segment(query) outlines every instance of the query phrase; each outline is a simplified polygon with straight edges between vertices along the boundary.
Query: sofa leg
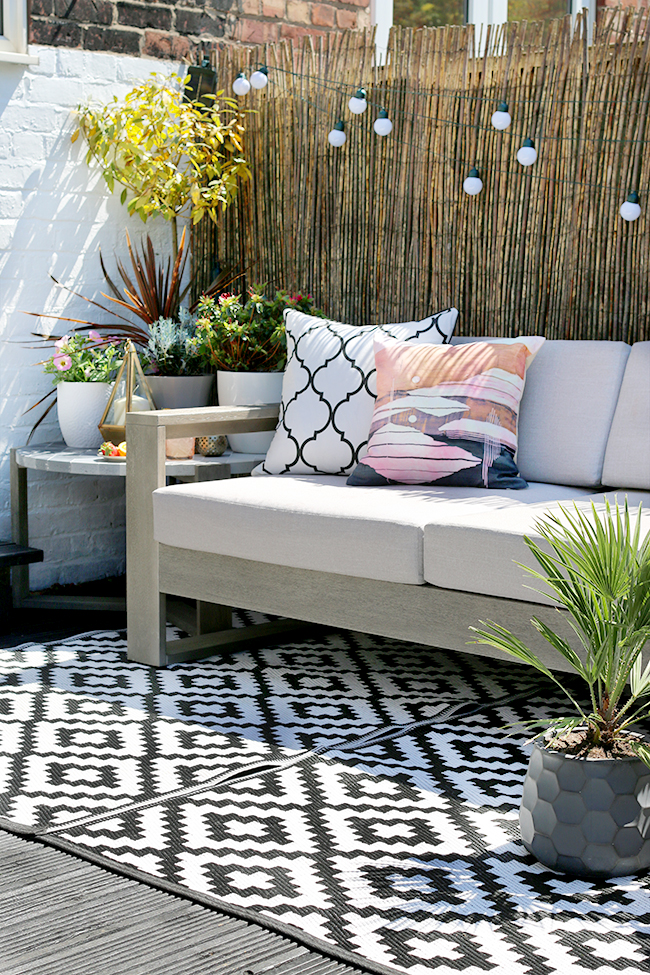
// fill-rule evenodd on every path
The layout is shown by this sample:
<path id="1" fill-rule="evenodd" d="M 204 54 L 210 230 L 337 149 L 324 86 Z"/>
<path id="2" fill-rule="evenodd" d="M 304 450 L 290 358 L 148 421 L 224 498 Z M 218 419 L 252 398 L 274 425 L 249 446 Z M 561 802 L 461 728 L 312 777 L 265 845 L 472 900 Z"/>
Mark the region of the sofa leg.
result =
<path id="1" fill-rule="evenodd" d="M 197 601 L 196 606 L 196 634 L 205 634 L 227 630 L 232 628 L 232 608 L 228 606 L 202 601 Z"/>

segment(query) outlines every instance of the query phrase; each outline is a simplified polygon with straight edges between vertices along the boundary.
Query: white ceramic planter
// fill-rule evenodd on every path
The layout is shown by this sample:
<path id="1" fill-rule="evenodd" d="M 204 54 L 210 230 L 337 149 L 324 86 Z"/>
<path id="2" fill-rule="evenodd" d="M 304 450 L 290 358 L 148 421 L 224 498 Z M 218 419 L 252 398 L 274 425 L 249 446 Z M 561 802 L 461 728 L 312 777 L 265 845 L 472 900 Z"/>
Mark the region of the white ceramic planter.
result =
<path id="1" fill-rule="evenodd" d="M 154 400 L 158 409 L 173 409 L 205 406 L 209 404 L 211 391 L 214 377 L 210 374 L 200 376 L 146 376 Z"/>
<path id="2" fill-rule="evenodd" d="M 281 401 L 283 373 L 273 372 L 258 373 L 252 372 L 235 372 L 217 371 L 218 404 L 226 406 L 254 406 L 275 404 Z M 267 453 L 273 438 L 273 432 L 228 435 L 228 441 L 233 452 L 254 453 Z"/>
<path id="3" fill-rule="evenodd" d="M 103 439 L 98 427 L 107 404 L 111 389 L 111 383 L 89 382 L 63 382 L 57 384 L 57 408 L 59 424 L 63 438 L 67 446 L 77 448 L 96 448 L 100 446 Z"/>

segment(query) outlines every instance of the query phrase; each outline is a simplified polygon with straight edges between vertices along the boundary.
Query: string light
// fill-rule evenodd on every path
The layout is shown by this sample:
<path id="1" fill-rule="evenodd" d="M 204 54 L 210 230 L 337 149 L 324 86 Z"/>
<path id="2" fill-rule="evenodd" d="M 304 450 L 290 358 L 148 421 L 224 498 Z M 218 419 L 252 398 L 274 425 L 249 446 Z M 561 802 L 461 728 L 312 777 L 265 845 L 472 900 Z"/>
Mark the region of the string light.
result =
<path id="1" fill-rule="evenodd" d="M 265 88 L 268 83 L 268 68 L 264 65 L 252 73 L 250 79 L 250 83 L 253 88 L 259 90 Z"/>
<path id="2" fill-rule="evenodd" d="M 635 221 L 641 215 L 641 209 L 639 203 L 639 197 L 637 191 L 632 191 L 628 196 L 626 200 L 621 206 L 619 212 L 623 220 L 630 222 Z"/>
<path id="3" fill-rule="evenodd" d="M 520 164 L 525 167 L 532 165 L 537 161 L 537 152 L 531 139 L 527 138 L 517 153 L 517 159 Z"/>
<path id="4" fill-rule="evenodd" d="M 268 85 L 268 67 L 264 66 L 253 72 L 249 83 L 244 72 L 240 72 L 232 86 L 236 94 L 242 96 L 248 93 L 251 87 L 262 89 Z M 485 126 L 413 112 L 397 112 L 410 118 L 433 122 L 437 125 L 452 125 L 459 128 L 481 129 Z M 638 192 L 631 192 L 618 211 L 625 221 L 634 221 L 641 215 Z M 491 125 L 498 130 L 505 130 L 511 125 L 512 119 L 506 101 L 501 101 L 491 117 Z M 517 153 L 517 160 L 523 167 L 532 166 L 539 156 L 532 140 L 526 138 Z M 536 178 L 553 182 L 603 189 L 616 190 L 612 185 L 561 178 L 548 174 L 539 174 Z M 311 75 L 276 67 L 273 69 L 289 76 L 314 80 L 322 89 L 332 91 L 341 90 L 336 84 Z M 381 137 L 392 133 L 393 125 L 385 108 L 381 108 L 373 125 L 375 133 Z M 369 105 L 365 89 L 360 87 L 349 101 L 349 109 L 353 114 L 362 115 Z M 477 195 L 484 188 L 477 169 L 473 167 L 462 185 L 467 195 Z M 343 146 L 347 140 L 343 121 L 339 120 L 328 134 L 330 144 L 337 147 Z M 432 93 L 443 94 L 451 92 L 457 97 L 479 101 L 483 96 L 479 94 L 458 92 L 454 89 L 439 88 Z M 645 144 L 645 140 L 632 138 L 606 140 L 620 143 Z M 556 141 L 573 141 L 573 136 L 549 135 L 545 139 Z M 303 96 L 302 100 L 322 112 L 323 110 Z M 576 99 L 562 99 L 561 104 L 576 104 Z M 451 163 L 458 161 L 455 157 L 440 155 Z M 497 168 L 494 172 L 509 175 L 511 171 Z M 421 94 L 419 89 L 403 89 L 414 94 Z"/>
<path id="5" fill-rule="evenodd" d="M 389 135 L 393 129 L 393 124 L 389 118 L 386 110 L 382 108 L 380 111 L 378 116 L 374 123 L 373 127 L 376 134 L 383 137 Z"/>
<path id="6" fill-rule="evenodd" d="M 240 72 L 236 79 L 234 81 L 232 85 L 233 90 L 237 96 L 241 97 L 248 94 L 251 86 L 244 72 Z"/>
<path id="7" fill-rule="evenodd" d="M 491 123 L 494 128 L 498 130 L 504 130 L 508 128 L 512 122 L 512 118 L 508 111 L 508 107 L 507 102 L 503 101 L 499 103 L 497 110 L 493 114 L 491 118 Z"/>
<path id="8" fill-rule="evenodd" d="M 479 176 L 478 170 L 473 166 L 468 176 L 464 181 L 463 186 L 465 193 L 471 196 L 479 194 L 483 187 L 483 183 Z"/>
<path id="9" fill-rule="evenodd" d="M 343 121 L 339 120 L 328 134 L 328 140 L 333 147 L 342 147 L 346 141 L 346 135 L 344 131 L 344 125 Z"/>
<path id="10" fill-rule="evenodd" d="M 366 111 L 368 106 L 365 89 L 359 88 L 354 96 L 349 101 L 349 109 L 354 114 L 361 114 Z"/>

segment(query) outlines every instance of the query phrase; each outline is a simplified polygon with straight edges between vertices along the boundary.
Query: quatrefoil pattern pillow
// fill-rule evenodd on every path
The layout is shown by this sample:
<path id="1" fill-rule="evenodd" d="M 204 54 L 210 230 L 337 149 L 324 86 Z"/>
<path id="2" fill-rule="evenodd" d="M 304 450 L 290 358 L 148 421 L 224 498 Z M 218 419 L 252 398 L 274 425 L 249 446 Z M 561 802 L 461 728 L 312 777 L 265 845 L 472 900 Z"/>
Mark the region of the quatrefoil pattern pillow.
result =
<path id="1" fill-rule="evenodd" d="M 285 313 L 288 358 L 283 384 L 279 423 L 264 463 L 255 472 L 270 474 L 349 474 L 365 454 L 377 391 L 373 342 L 377 338 L 432 344 L 446 344 L 450 341 L 458 314 L 452 307 L 418 322 L 355 326 L 314 317 L 291 309 Z"/>

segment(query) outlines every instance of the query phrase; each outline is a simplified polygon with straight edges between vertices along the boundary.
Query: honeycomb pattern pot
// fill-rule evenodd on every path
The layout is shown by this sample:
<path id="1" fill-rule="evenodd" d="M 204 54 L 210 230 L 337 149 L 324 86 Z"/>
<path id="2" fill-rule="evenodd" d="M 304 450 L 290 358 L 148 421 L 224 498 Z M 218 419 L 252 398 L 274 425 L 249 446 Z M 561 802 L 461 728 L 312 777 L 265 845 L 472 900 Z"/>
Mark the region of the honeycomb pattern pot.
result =
<path id="1" fill-rule="evenodd" d="M 535 744 L 524 785 L 519 818 L 522 841 L 526 849 L 543 864 L 558 871 L 585 878 L 604 878 L 636 874 L 650 867 L 650 768 L 638 759 L 587 759 L 568 756 Z"/>

